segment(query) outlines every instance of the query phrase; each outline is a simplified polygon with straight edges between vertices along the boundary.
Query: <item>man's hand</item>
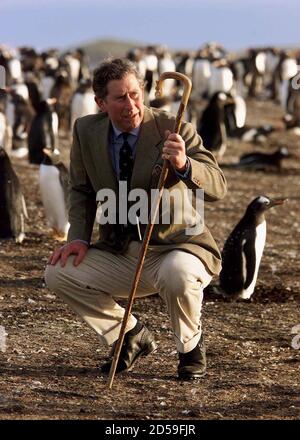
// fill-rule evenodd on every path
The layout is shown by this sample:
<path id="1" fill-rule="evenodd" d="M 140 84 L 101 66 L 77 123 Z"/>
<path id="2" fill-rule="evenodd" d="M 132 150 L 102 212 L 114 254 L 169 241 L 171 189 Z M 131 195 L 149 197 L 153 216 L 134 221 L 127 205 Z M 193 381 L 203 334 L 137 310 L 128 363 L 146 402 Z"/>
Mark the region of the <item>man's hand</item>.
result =
<path id="1" fill-rule="evenodd" d="M 172 134 L 168 129 L 165 133 L 166 137 L 166 141 L 164 143 L 163 153 L 162 158 L 170 161 L 170 162 L 177 171 L 181 172 L 185 170 L 187 159 L 185 147 L 185 142 L 179 134 L 173 133 Z"/>
<path id="2" fill-rule="evenodd" d="M 88 245 L 83 242 L 79 240 L 75 240 L 69 243 L 68 243 L 55 251 L 48 260 L 48 264 L 54 265 L 60 260 L 61 267 L 64 267 L 66 263 L 69 256 L 72 255 L 77 255 L 73 262 L 73 266 L 78 266 L 86 255 L 88 249 Z"/>

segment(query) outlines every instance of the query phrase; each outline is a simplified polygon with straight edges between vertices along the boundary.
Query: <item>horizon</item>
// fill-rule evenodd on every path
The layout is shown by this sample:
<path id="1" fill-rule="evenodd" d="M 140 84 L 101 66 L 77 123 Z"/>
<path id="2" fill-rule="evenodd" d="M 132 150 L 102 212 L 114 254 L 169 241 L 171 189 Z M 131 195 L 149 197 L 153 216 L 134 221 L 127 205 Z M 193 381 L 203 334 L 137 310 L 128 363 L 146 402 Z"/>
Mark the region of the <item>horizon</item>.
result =
<path id="1" fill-rule="evenodd" d="M 94 0 L 86 0 L 83 5 L 80 0 L 2 0 L 0 7 L 1 21 L 0 44 L 5 44 L 13 48 L 24 45 L 33 46 L 39 51 L 51 47 L 56 47 L 61 50 L 66 49 L 71 46 L 79 46 L 99 40 L 110 40 L 165 45 L 171 49 L 197 49 L 206 41 L 216 41 L 229 50 L 238 50 L 253 46 L 284 46 L 297 47 L 300 43 L 297 29 L 300 6 L 295 0 L 254 0 L 241 3 L 236 0 L 226 0 L 202 1 L 200 5 L 196 0 L 177 0 L 176 5 L 170 0 L 152 0 L 151 5 L 135 0 L 120 0 L 116 1 L 102 0 L 100 4 Z"/>

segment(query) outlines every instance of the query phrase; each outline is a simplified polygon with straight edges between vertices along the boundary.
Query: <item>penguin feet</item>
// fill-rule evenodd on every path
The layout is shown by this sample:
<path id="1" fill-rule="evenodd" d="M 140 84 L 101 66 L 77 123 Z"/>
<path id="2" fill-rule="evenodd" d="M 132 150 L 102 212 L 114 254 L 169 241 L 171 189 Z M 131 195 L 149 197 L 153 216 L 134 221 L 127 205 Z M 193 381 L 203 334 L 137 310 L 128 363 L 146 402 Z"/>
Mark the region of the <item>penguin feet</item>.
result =
<path id="1" fill-rule="evenodd" d="M 15 242 L 18 244 L 22 244 L 23 241 L 25 237 L 25 235 L 22 231 L 19 235 L 18 233 L 18 236 L 15 237 Z"/>
<path id="2" fill-rule="evenodd" d="M 62 241 L 66 241 L 67 239 L 67 233 L 61 232 L 63 231 L 58 231 L 57 229 L 53 229 L 52 232 L 52 237 L 54 240 L 62 242 Z"/>

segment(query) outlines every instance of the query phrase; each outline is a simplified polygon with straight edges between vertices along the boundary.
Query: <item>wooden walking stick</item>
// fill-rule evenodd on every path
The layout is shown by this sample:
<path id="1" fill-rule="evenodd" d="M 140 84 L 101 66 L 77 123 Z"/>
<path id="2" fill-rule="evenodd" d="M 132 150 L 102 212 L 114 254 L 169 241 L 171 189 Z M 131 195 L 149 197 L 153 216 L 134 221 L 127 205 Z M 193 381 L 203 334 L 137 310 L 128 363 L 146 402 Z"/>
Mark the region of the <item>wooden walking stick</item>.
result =
<path id="1" fill-rule="evenodd" d="M 158 210 L 164 187 L 165 182 L 167 178 L 169 170 L 169 161 L 165 159 L 163 165 L 159 181 L 155 199 L 152 205 L 148 223 L 144 235 L 140 252 L 137 263 L 136 271 L 128 301 L 128 303 L 124 314 L 122 323 L 111 366 L 108 381 L 108 386 L 111 390 L 113 382 L 122 346 L 124 340 L 125 332 L 137 288 L 151 235 Z M 162 94 L 162 82 L 166 79 L 173 79 L 182 81 L 184 85 L 184 88 L 182 97 L 175 121 L 173 132 L 177 134 L 179 133 L 184 112 L 185 111 L 192 87 L 192 83 L 188 77 L 178 72 L 164 72 L 160 77 L 156 85 L 156 97 L 160 97 Z"/>

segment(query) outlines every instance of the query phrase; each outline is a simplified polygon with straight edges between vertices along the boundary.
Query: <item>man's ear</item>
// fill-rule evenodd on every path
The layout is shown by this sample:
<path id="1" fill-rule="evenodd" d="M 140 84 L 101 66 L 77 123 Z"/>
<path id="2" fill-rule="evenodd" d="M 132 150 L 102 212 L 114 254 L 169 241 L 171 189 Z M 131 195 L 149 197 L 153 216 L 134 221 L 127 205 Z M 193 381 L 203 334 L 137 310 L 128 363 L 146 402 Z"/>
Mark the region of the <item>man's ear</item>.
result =
<path id="1" fill-rule="evenodd" d="M 94 99 L 97 105 L 100 109 L 101 111 L 106 112 L 106 104 L 104 100 L 96 96 L 95 95 Z"/>

